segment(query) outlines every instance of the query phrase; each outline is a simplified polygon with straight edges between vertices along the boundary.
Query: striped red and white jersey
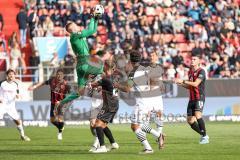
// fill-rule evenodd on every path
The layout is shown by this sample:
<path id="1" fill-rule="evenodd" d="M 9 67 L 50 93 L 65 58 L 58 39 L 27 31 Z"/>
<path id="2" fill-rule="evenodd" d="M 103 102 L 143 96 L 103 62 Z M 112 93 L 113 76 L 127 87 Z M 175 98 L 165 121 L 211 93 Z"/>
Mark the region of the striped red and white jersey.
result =
<path id="1" fill-rule="evenodd" d="M 194 82 L 197 80 L 195 79 L 201 79 L 201 83 L 196 87 L 190 86 L 190 90 L 189 88 L 190 94 L 190 101 L 196 101 L 201 100 L 205 101 L 205 86 L 206 74 L 204 69 L 200 68 L 194 71 L 193 69 L 190 69 L 188 73 L 189 81 Z"/>

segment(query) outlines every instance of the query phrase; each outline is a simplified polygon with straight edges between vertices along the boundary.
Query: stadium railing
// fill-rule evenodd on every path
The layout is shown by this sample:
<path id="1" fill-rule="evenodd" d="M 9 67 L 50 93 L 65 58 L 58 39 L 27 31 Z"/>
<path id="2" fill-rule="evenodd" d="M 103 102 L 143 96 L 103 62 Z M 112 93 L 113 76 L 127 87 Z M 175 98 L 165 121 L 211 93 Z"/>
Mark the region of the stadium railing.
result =
<path id="1" fill-rule="evenodd" d="M 69 66 L 60 67 L 44 66 L 40 65 L 37 67 L 29 67 L 29 66 L 24 68 L 22 67 L 18 67 L 16 73 L 17 71 L 17 75 L 16 77 L 22 81 L 29 81 L 29 79 L 31 79 L 33 83 L 42 82 L 49 79 L 50 78 L 56 73 L 57 69 L 61 68 L 62 69 L 64 70 L 69 69 L 73 71 L 73 72 L 65 74 L 65 79 L 66 77 L 69 82 L 73 83 L 77 81 L 77 77 L 76 72 L 74 67 L 67 67 Z"/>

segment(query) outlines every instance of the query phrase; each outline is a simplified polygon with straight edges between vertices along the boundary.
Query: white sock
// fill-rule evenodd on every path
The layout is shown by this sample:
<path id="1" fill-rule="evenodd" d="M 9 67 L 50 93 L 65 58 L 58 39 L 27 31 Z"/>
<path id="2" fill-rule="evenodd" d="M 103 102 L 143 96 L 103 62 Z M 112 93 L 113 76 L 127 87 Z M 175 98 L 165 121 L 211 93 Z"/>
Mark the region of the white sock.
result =
<path id="1" fill-rule="evenodd" d="M 24 131 L 22 124 L 21 124 L 17 126 L 17 128 L 21 136 L 25 136 Z"/>
<path id="2" fill-rule="evenodd" d="M 145 140 L 142 142 L 141 142 L 144 146 L 144 148 L 148 150 L 152 150 L 152 149 L 147 139 Z"/>
<path id="3" fill-rule="evenodd" d="M 98 136 L 97 138 L 96 136 L 93 144 L 93 146 L 96 148 L 98 148 L 99 144 Z"/>
<path id="4" fill-rule="evenodd" d="M 138 139 L 143 145 L 145 149 L 152 150 L 152 149 L 147 139 L 146 138 L 146 133 L 144 133 L 139 127 L 135 132 L 136 135 Z"/>
<path id="5" fill-rule="evenodd" d="M 153 129 L 148 125 L 147 124 L 143 124 L 142 126 L 141 124 L 141 129 L 145 132 L 147 133 L 151 133 L 155 138 L 158 138 L 160 135 L 160 133 Z"/>
<path id="6" fill-rule="evenodd" d="M 97 136 L 96 129 L 94 127 L 93 132 L 95 133 L 95 137 L 94 135 L 95 139 L 93 145 L 95 148 L 98 148 L 99 144 L 99 141 Z"/>

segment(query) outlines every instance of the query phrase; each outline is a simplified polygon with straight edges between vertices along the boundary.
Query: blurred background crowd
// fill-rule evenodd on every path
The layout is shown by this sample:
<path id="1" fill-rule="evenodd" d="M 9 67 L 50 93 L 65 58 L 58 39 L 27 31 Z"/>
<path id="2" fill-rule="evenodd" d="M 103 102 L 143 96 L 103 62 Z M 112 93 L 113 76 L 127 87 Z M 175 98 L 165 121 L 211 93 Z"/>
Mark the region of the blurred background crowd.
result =
<path id="1" fill-rule="evenodd" d="M 209 78 L 240 78 L 240 0 L 112 0 L 100 1 L 105 9 L 105 13 L 99 21 L 98 31 L 96 35 L 88 39 L 90 49 L 92 54 L 102 54 L 106 60 L 113 55 L 124 57 L 130 49 L 138 50 L 139 54 L 142 54 L 143 60 L 148 63 L 151 52 L 156 52 L 159 58 L 159 64 L 163 65 L 167 78 L 171 79 L 175 77 L 186 78 L 190 61 L 191 52 L 198 52 L 202 58 L 202 65 L 207 72 Z M 82 29 L 86 27 L 89 21 L 91 8 L 100 2 L 96 0 L 25 0 L 25 6 L 21 9 L 16 18 L 19 26 L 19 35 L 15 31 L 9 39 L 4 38 L 4 33 L 0 32 L 0 50 L 8 51 L 11 58 L 11 65 L 14 69 L 19 66 L 26 66 L 24 55 L 20 49 L 26 46 L 27 36 L 30 40 L 34 37 L 65 36 L 70 36 L 65 32 L 64 27 L 68 22 L 73 21 Z M 31 66 L 37 66 L 40 62 L 37 49 L 32 43 L 32 52 L 29 60 Z M 73 62 L 72 52 L 70 48 L 63 61 L 67 65 L 71 65 Z M 51 61 L 50 65 L 59 66 L 59 62 L 56 53 Z M 0 15 L 0 31 L 4 26 L 4 17 Z"/>

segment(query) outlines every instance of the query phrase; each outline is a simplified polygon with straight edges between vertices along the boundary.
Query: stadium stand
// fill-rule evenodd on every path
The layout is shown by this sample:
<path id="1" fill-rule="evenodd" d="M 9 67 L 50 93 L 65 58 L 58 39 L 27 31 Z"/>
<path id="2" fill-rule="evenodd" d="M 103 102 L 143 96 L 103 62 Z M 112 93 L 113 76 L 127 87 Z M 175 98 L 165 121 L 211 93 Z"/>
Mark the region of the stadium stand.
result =
<path id="1" fill-rule="evenodd" d="M 113 54 L 121 54 L 123 49 L 123 45 L 126 40 L 134 42 L 134 46 L 141 46 L 139 51 L 147 58 L 149 47 L 153 47 L 158 52 L 160 61 L 166 69 L 166 73 L 177 52 L 184 60 L 184 65 L 188 66 L 190 62 L 189 59 L 192 51 L 201 53 L 203 60 L 203 65 L 208 72 L 210 78 L 239 78 L 240 68 L 240 0 L 219 0 L 215 1 L 211 0 L 141 0 L 128 1 L 124 0 L 115 2 L 109 1 L 105 1 L 101 2 L 105 8 L 106 13 L 101 21 L 99 19 L 98 36 L 96 41 L 90 43 L 92 50 L 101 50 L 97 47 L 107 46 L 111 45 L 114 50 Z M 81 27 L 86 27 L 90 14 L 90 8 L 100 2 L 96 0 L 25 0 L 24 4 L 29 20 L 28 28 L 30 35 L 30 41 L 33 37 L 56 36 L 60 37 L 68 36 L 63 27 L 70 21 L 74 21 Z M 1 2 L 0 8 L 4 18 L 5 24 L 3 32 L 8 37 L 13 31 L 17 31 L 16 16 L 22 3 L 22 0 L 14 0 L 14 3 Z M 27 65 L 29 64 L 28 59 L 31 52 L 27 46 L 24 51 L 26 54 Z M 176 76 L 178 75 L 179 66 L 175 66 Z M 7 12 L 11 8 L 11 13 Z M 92 54 L 97 52 L 91 51 Z"/>

